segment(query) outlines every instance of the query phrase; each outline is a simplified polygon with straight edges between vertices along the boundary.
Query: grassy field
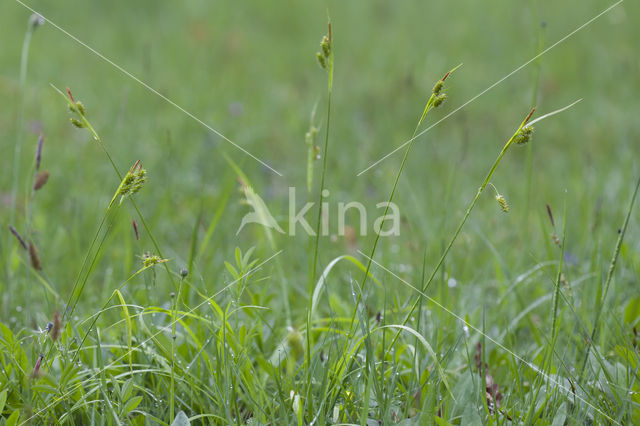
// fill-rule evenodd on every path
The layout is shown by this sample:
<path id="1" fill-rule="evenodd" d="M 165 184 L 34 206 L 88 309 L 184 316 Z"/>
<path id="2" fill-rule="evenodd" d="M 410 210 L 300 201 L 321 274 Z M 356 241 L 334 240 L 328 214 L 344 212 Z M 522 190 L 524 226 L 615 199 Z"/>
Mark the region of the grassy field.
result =
<path id="1" fill-rule="evenodd" d="M 356 0 L 319 2 L 164 2 L 7 0 L 0 3 L 0 168 L 0 216 L 4 229 L 0 244 L 0 424 L 235 424 L 239 425 L 378 424 L 428 425 L 513 424 L 559 425 L 640 424 L 640 354 L 637 347 L 640 316 L 640 216 L 635 198 L 640 176 L 640 55 L 640 3 L 595 1 L 393 2 Z M 379 237 L 376 232 L 390 201 L 388 214 Z"/>

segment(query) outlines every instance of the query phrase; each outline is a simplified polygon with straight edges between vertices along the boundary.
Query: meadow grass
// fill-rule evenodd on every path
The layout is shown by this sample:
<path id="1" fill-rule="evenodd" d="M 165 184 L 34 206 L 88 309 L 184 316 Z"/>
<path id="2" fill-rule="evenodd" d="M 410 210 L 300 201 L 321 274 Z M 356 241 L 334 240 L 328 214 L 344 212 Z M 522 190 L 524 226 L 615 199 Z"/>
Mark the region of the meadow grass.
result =
<path id="1" fill-rule="evenodd" d="M 625 1 L 543 56 L 546 47 L 599 14 L 607 5 L 544 6 L 533 1 L 487 10 L 469 2 L 454 16 L 447 7 L 414 3 L 392 7 L 383 2 L 332 4 L 328 31 L 324 6 L 186 6 L 178 11 L 166 5 L 80 4 L 74 11 L 36 3 L 50 21 L 34 32 L 36 20 L 20 4 L 0 6 L 0 25 L 18 41 L 0 50 L 0 91 L 4 99 L 0 120 L 10 131 L 1 137 L 5 152 L 2 207 L 6 236 L 1 238 L 0 383 L 0 424 L 442 424 L 634 424 L 640 422 L 637 333 L 640 314 L 637 194 L 638 190 L 637 89 L 628 56 L 640 34 L 632 24 L 640 8 Z M 345 216 L 351 233 L 322 236 L 323 225 L 335 226 L 335 202 L 358 200 L 385 225 L 392 201 L 401 207 L 400 236 L 362 235 L 356 214 Z M 297 204 L 316 201 L 307 217 L 317 235 L 287 235 L 252 223 L 237 232 L 248 204 L 258 211 L 264 202 L 281 228 L 288 229 L 287 187 L 299 188 Z M 70 42 L 54 23 L 70 31 L 145 83 L 144 87 Z M 499 79 L 533 56 L 532 65 L 508 80 Z M 405 153 L 368 168 L 400 145 Z M 118 32 L 102 27 L 118 17 Z M 167 104 L 168 100 L 193 113 L 191 117 Z M 608 60 L 615 70 L 595 66 Z"/>

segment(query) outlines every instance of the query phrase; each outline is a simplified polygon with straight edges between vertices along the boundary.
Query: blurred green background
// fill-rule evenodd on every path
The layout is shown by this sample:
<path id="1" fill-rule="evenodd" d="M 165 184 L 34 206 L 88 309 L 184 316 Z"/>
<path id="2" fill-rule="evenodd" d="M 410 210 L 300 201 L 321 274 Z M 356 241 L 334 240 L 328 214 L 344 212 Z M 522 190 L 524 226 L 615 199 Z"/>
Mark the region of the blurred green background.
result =
<path id="1" fill-rule="evenodd" d="M 459 63 L 465 64 L 447 81 L 449 99 L 443 108 L 430 114 L 427 127 L 536 55 L 611 5 L 605 1 L 493 1 L 425 2 L 421 1 L 233 2 L 187 0 L 182 2 L 135 1 L 27 1 L 28 5 L 284 174 L 278 177 L 48 23 L 36 30 L 31 43 L 24 107 L 24 141 L 20 169 L 21 188 L 26 188 L 39 131 L 45 135 L 43 167 L 51 171 L 51 180 L 38 194 L 34 214 L 34 239 L 40 248 L 47 276 L 65 298 L 108 202 L 119 182 L 102 152 L 86 133 L 70 126 L 65 104 L 49 85 L 72 88 L 122 171 L 139 159 L 149 173 L 149 181 L 137 199 L 174 271 L 186 264 L 194 225 L 202 208 L 200 239 L 228 193 L 229 200 L 206 252 L 197 254 L 196 286 L 207 292 L 223 286 L 223 260 L 232 258 L 234 248 L 256 246 L 261 259 L 273 253 L 260 227 L 251 224 L 236 237 L 241 216 L 249 211 L 237 189 L 236 175 L 223 155 L 238 163 L 274 214 L 286 226 L 288 186 L 297 187 L 299 208 L 305 203 L 306 151 L 304 140 L 312 110 L 317 103 L 316 125 L 325 132 L 326 76 L 314 59 L 320 38 L 326 32 L 327 10 L 332 19 L 336 65 L 327 181 L 333 210 L 338 201 L 360 201 L 369 207 L 370 224 L 383 212 L 374 205 L 387 199 L 403 154 L 398 153 L 358 178 L 355 174 L 408 139 L 436 80 Z M 532 147 L 532 185 L 527 189 L 527 148 L 510 151 L 492 182 L 511 204 L 511 214 L 503 215 L 487 191 L 447 262 L 447 272 L 469 287 L 465 297 L 493 297 L 490 283 L 515 275 L 547 257 L 549 228 L 544 204 L 551 205 L 559 222 L 566 202 L 568 249 L 577 265 L 592 254 L 594 238 L 605 254 L 613 248 L 637 173 L 640 154 L 639 3 L 627 0 L 416 140 L 395 199 L 403 217 L 400 237 L 383 239 L 377 258 L 382 264 L 413 279 L 419 271 L 424 250 L 432 266 L 499 150 L 531 108 L 537 86 L 538 116 L 583 97 L 579 105 L 537 126 Z M 6 227 L 20 93 L 19 80 L 20 54 L 30 12 L 13 0 L 0 2 L 0 121 L 2 221 Z M 147 236 L 135 244 L 130 224 L 133 213 L 129 204 L 119 215 L 91 280 L 97 291 L 87 295 L 81 311 L 95 309 L 114 286 L 139 267 L 135 256 L 153 248 Z M 305 236 L 277 237 L 292 300 L 306 292 L 307 244 Z M 355 241 L 325 238 L 321 242 L 320 268 L 334 257 L 357 248 L 369 252 L 372 233 Z M 3 294 L 2 318 L 16 320 L 15 304 L 40 305 L 37 284 L 35 294 Z M 2 237 L 2 256 L 18 262 L 15 241 Z M 638 214 L 634 214 L 628 242 L 638 251 Z M 19 289 L 22 275 L 2 288 Z M 23 214 L 17 215 L 16 228 L 24 227 Z M 156 297 L 167 300 L 164 289 Z M 305 217 L 315 222 L 315 211 Z"/>

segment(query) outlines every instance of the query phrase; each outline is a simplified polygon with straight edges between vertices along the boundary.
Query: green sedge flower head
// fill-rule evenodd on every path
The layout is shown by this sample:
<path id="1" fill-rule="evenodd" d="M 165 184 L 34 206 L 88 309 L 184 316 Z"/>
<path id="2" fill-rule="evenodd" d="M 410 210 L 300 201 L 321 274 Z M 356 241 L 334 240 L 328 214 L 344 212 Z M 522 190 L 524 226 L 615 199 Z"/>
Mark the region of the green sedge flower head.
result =
<path id="1" fill-rule="evenodd" d="M 329 57 L 331 48 L 330 42 L 327 36 L 325 34 L 322 39 L 320 44 L 324 56 L 327 58 Z"/>
<path id="2" fill-rule="evenodd" d="M 153 266 L 157 264 L 163 263 L 168 261 L 168 259 L 164 259 L 159 256 L 155 255 L 151 255 L 147 253 L 142 257 L 143 267 L 146 267 L 145 268 Z"/>
<path id="3" fill-rule="evenodd" d="M 433 103 L 433 107 L 436 108 L 442 105 L 445 101 L 447 97 L 446 93 L 442 93 L 438 95 L 437 95 L 434 100 Z"/>
<path id="4" fill-rule="evenodd" d="M 312 125 L 309 130 L 305 134 L 305 142 L 308 146 L 312 146 L 314 143 L 318 130 L 315 126 Z"/>
<path id="5" fill-rule="evenodd" d="M 533 126 L 526 126 L 522 128 L 519 131 L 516 135 L 514 139 L 514 143 L 521 145 L 528 143 L 531 139 L 534 130 Z"/>
<path id="6" fill-rule="evenodd" d="M 439 95 L 442 90 L 444 86 L 444 80 L 441 79 L 435 84 L 432 90 L 433 94 L 437 96 Z"/>
<path id="7" fill-rule="evenodd" d="M 78 101 L 75 104 L 77 110 L 80 115 L 85 116 L 86 112 L 86 111 L 82 102 Z"/>
<path id="8" fill-rule="evenodd" d="M 326 61 L 324 55 L 319 52 L 316 53 L 317 60 L 320 66 L 324 69 L 328 68 L 327 67 Z"/>
<path id="9" fill-rule="evenodd" d="M 323 69 L 327 69 L 328 61 L 330 61 L 331 51 L 331 24 L 329 23 L 328 27 L 328 31 L 327 35 L 324 35 L 320 43 L 320 51 L 316 53 L 316 57 L 320 65 Z"/>
<path id="10" fill-rule="evenodd" d="M 448 77 L 457 67 L 452 70 L 448 72 L 439 80 L 435 84 L 432 89 L 432 94 L 430 98 L 428 103 L 427 108 L 436 108 L 440 106 L 444 103 L 448 96 L 444 92 L 445 85 L 445 81 Z"/>
<path id="11" fill-rule="evenodd" d="M 122 181 L 117 191 L 116 196 L 121 196 L 120 204 L 127 196 L 134 194 L 140 190 L 146 181 L 146 170 L 142 168 L 139 159 L 125 176 Z"/>
<path id="12" fill-rule="evenodd" d="M 78 128 L 82 128 L 86 126 L 80 121 L 74 117 L 71 117 L 70 120 L 73 125 Z"/>
<path id="13" fill-rule="evenodd" d="M 76 116 L 70 118 L 71 123 L 78 128 L 82 128 L 86 127 L 86 111 L 84 106 L 82 102 L 75 100 L 69 88 L 67 88 L 68 99 L 67 100 L 69 110 Z"/>
<path id="14" fill-rule="evenodd" d="M 76 101 L 73 96 L 70 89 L 68 88 L 67 87 L 68 101 L 68 106 L 70 111 L 85 117 L 86 112 L 84 106 L 81 101 Z"/>
<path id="15" fill-rule="evenodd" d="M 502 195 L 498 194 L 495 197 L 500 207 L 504 213 L 508 213 L 509 211 L 509 206 L 506 200 Z"/>

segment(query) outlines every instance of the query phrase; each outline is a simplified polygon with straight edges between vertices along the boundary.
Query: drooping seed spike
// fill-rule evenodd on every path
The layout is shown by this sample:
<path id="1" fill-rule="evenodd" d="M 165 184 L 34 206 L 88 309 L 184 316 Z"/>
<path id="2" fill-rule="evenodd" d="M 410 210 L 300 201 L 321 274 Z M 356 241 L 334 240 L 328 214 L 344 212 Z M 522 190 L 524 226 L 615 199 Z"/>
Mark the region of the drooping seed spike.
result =
<path id="1" fill-rule="evenodd" d="M 85 125 L 74 117 L 70 117 L 70 120 L 73 125 L 78 128 L 84 128 L 85 126 Z"/>
<path id="2" fill-rule="evenodd" d="M 322 52 L 327 59 L 330 55 L 330 44 L 328 39 L 327 36 L 323 36 L 323 37 L 320 44 L 321 46 Z"/>
<path id="3" fill-rule="evenodd" d="M 506 200 L 502 195 L 499 194 L 495 197 L 501 209 L 504 213 L 508 213 L 509 211 L 509 206 Z"/>
<path id="4" fill-rule="evenodd" d="M 433 102 L 433 107 L 436 108 L 442 105 L 445 101 L 447 97 L 446 93 L 441 93 L 443 94 L 438 95 Z"/>
<path id="5" fill-rule="evenodd" d="M 442 90 L 444 86 L 444 80 L 441 79 L 435 84 L 432 90 L 432 93 L 437 96 L 439 95 Z"/>
<path id="6" fill-rule="evenodd" d="M 42 171 L 37 173 L 34 182 L 33 191 L 37 191 L 43 187 L 47 182 L 50 176 L 50 175 L 49 171 L 45 170 Z"/>
<path id="7" fill-rule="evenodd" d="M 62 328 L 62 323 L 60 315 L 58 311 L 55 311 L 54 314 L 52 327 L 50 331 L 50 335 L 51 339 L 55 342 L 59 338 Z"/>
<path id="8" fill-rule="evenodd" d="M 318 52 L 316 54 L 317 60 L 320 66 L 324 69 L 328 68 L 327 67 L 324 55 L 322 53 Z"/>
<path id="9" fill-rule="evenodd" d="M 30 260 L 32 267 L 36 270 L 42 270 L 42 266 L 40 258 L 37 250 L 33 242 L 29 242 L 29 254 Z"/>
<path id="10" fill-rule="evenodd" d="M 79 113 L 83 116 L 85 116 L 86 112 L 83 103 L 79 101 L 78 100 L 75 104 L 77 108 Z"/>

